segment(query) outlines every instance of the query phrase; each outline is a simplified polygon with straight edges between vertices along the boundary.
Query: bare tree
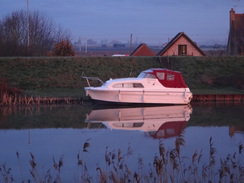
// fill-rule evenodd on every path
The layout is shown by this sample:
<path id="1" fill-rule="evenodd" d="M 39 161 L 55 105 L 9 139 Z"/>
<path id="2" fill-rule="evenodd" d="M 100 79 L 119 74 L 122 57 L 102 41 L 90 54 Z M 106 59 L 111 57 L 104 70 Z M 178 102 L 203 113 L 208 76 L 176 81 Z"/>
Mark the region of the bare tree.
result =
<path id="1" fill-rule="evenodd" d="M 69 31 L 64 31 L 61 27 L 55 26 L 52 20 L 42 15 L 37 11 L 29 14 L 29 39 L 30 41 L 28 46 L 27 43 L 27 14 L 23 11 L 18 11 L 11 13 L 13 14 L 4 17 L 0 22 L 0 56 L 44 56 L 48 55 L 48 52 L 53 49 L 55 43 L 65 39 L 69 40 L 71 37 Z"/>

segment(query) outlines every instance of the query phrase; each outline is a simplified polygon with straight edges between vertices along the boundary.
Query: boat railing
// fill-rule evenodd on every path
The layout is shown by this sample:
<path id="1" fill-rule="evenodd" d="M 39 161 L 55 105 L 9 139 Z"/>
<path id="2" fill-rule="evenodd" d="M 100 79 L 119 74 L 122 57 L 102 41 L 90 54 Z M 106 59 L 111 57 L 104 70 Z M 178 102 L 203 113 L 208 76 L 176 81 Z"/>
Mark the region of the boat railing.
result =
<path id="1" fill-rule="evenodd" d="M 102 84 L 104 84 L 104 83 L 100 78 L 96 77 L 90 77 L 82 76 L 82 78 L 86 79 L 88 86 L 91 87 L 89 79 L 90 80 L 98 81 Z"/>

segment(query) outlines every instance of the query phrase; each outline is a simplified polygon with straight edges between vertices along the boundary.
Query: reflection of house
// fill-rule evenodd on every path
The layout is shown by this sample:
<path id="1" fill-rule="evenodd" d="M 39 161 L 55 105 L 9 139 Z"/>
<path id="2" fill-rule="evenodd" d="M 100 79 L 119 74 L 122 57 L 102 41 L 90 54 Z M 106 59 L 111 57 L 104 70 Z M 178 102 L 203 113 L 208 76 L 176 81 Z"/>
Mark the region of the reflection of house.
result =
<path id="1" fill-rule="evenodd" d="M 235 126 L 230 126 L 229 129 L 229 134 L 231 137 L 236 133 L 243 133 L 244 131 L 244 127 L 242 126 L 237 127 Z"/>
<path id="2" fill-rule="evenodd" d="M 180 32 L 156 55 L 161 56 L 168 56 L 172 55 L 187 56 L 203 56 L 206 54 L 187 36 L 184 32 Z"/>
<path id="3" fill-rule="evenodd" d="M 230 55 L 244 55 L 244 14 L 236 14 L 234 10 L 232 9 L 231 8 L 230 15 L 230 25 L 229 36 L 228 41 L 227 50 Z"/>
<path id="4" fill-rule="evenodd" d="M 155 56 L 155 55 L 149 47 L 144 43 L 141 44 L 132 52 L 130 56 Z"/>

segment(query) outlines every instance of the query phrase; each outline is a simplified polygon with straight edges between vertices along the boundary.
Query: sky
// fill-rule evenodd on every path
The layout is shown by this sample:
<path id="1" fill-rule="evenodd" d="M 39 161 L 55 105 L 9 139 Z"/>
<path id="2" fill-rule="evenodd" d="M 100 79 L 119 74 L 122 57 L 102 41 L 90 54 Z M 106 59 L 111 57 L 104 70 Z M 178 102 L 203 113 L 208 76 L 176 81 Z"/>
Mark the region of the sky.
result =
<path id="1" fill-rule="evenodd" d="M 27 1 L 29 1 L 29 12 L 36 11 L 49 18 L 56 24 L 70 31 L 72 36 L 72 41 L 76 41 L 80 38 L 81 40 L 92 39 L 98 42 L 105 40 L 109 41 L 116 40 L 124 43 L 129 42 L 132 34 L 132 42 L 142 42 L 147 44 L 162 45 L 167 42 L 180 32 L 184 32 L 195 42 L 199 45 L 226 44 L 228 39 L 229 27 L 229 11 L 233 8 L 238 13 L 244 13 L 244 0 L 154 0 L 40 0 L 0 0 L 0 18 L 11 14 L 12 12 L 27 9 Z"/>

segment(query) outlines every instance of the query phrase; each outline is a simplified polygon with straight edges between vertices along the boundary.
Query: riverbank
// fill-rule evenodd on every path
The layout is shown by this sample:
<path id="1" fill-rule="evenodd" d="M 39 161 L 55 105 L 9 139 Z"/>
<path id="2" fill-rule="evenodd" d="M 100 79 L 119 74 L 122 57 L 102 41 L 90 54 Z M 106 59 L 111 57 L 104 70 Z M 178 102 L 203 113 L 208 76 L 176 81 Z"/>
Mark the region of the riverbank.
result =
<path id="1" fill-rule="evenodd" d="M 85 80 L 81 78 L 81 75 L 98 77 L 104 81 L 110 78 L 135 77 L 143 70 L 150 68 L 155 68 L 162 67 L 180 71 L 182 74 L 186 83 L 194 94 L 193 100 L 236 100 L 234 101 L 243 100 L 244 88 L 244 57 L 40 57 L 36 58 L 30 57 L 23 57 L 19 58 L 0 58 L 0 80 L 4 81 L 0 86 L 0 103 L 6 105 L 25 104 L 54 103 L 81 103 L 86 100 L 84 88 L 87 84 Z M 5 91 L 6 83 L 13 90 L 9 93 Z"/>
<path id="2" fill-rule="evenodd" d="M 169 57 L 42 57 L 0 58 L 0 79 L 3 79 L 7 81 L 9 85 L 23 90 L 56 89 L 67 89 L 65 88 L 81 89 L 88 84 L 81 77 L 81 75 L 97 77 L 104 81 L 108 80 L 109 78 L 136 77 L 142 71 L 151 68 L 158 68 L 162 67 L 174 70 L 181 71 L 185 81 L 191 90 L 225 88 L 239 89 L 244 90 L 244 57 L 184 57 L 176 57 L 173 56 Z"/>

